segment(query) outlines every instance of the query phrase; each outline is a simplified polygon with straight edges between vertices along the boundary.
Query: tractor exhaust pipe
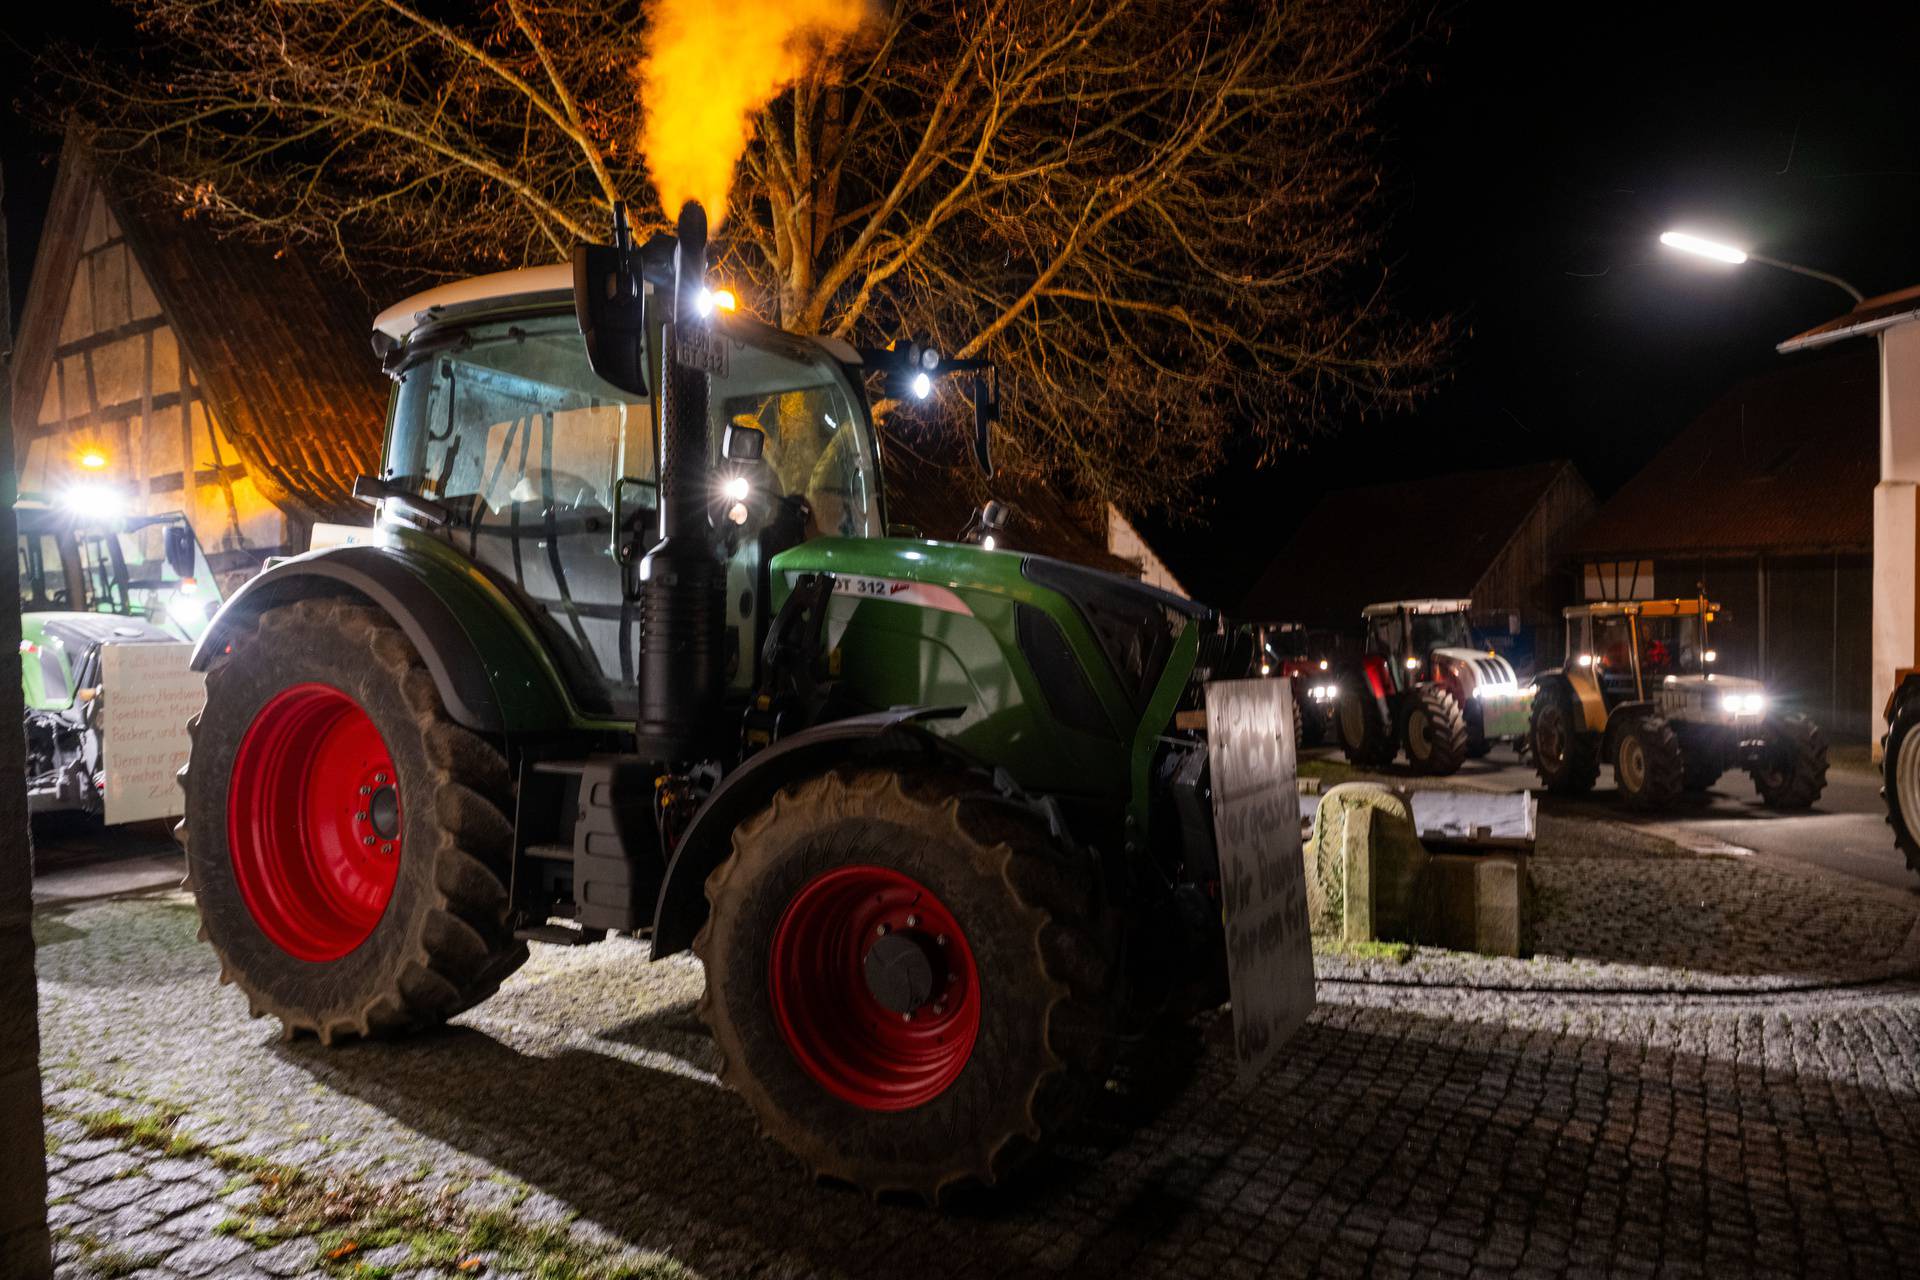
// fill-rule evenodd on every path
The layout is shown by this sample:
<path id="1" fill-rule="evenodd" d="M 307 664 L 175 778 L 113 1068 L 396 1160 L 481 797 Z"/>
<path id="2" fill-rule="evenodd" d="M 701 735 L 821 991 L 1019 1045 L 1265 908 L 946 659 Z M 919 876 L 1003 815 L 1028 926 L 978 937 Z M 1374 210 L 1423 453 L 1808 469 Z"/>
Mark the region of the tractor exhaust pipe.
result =
<path id="1" fill-rule="evenodd" d="M 697 304 L 705 285 L 707 222 L 703 207 L 691 201 L 680 211 L 674 254 L 671 308 L 663 326 L 659 386 L 662 451 L 659 498 L 660 539 L 638 564 L 639 624 L 637 746 L 642 755 L 667 764 L 695 759 L 718 722 L 724 618 L 724 572 L 707 517 L 712 485 L 708 435 L 709 376 L 705 369 L 711 326 Z"/>

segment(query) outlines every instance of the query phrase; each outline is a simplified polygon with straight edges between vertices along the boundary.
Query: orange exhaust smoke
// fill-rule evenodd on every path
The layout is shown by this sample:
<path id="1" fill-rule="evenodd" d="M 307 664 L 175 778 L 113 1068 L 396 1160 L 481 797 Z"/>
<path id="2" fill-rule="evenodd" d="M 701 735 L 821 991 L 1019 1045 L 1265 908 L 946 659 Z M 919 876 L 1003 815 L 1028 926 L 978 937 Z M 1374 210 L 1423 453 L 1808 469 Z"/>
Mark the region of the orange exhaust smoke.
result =
<path id="1" fill-rule="evenodd" d="M 798 77 L 810 60 L 851 34 L 872 12 L 869 0 L 655 0 L 640 76 L 644 119 L 639 140 L 665 212 L 671 219 L 686 200 L 700 200 L 715 226 L 724 218 L 733 170 L 751 136 L 751 115 Z"/>

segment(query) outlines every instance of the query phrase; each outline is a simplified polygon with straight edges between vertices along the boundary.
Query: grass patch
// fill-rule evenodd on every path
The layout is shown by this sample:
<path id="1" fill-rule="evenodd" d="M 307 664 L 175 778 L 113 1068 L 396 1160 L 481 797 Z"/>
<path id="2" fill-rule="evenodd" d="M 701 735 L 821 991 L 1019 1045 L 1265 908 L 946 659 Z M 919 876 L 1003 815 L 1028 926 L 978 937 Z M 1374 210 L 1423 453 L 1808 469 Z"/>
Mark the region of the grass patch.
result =
<path id="1" fill-rule="evenodd" d="M 255 1157 L 221 1151 L 177 1132 L 181 1110 L 161 1106 L 141 1116 L 113 1111 L 70 1115 L 90 1137 L 107 1137 L 171 1155 L 205 1159 L 233 1175 L 222 1192 L 224 1196 L 254 1185 L 261 1192 L 247 1208 L 233 1211 L 213 1229 L 263 1250 L 296 1239 L 313 1243 L 315 1267 L 340 1280 L 385 1280 L 399 1270 L 434 1269 L 456 1276 L 474 1273 L 476 1257 L 487 1255 L 487 1271 L 524 1271 L 536 1280 L 691 1280 L 692 1273 L 670 1258 L 616 1264 L 604 1249 L 578 1243 L 562 1224 L 523 1224 L 507 1210 L 474 1211 L 459 1204 L 451 1187 L 429 1197 L 409 1188 L 379 1186 L 353 1176 L 322 1176 Z M 407 1245 L 409 1255 L 399 1267 L 370 1264 L 366 1257 L 395 1245 Z M 124 1272 L 93 1271 L 105 1280 L 135 1271 L 146 1262 L 132 1259 Z"/>
<path id="2" fill-rule="evenodd" d="M 86 932 L 50 915 L 37 914 L 32 917 L 31 927 L 35 948 L 43 948 L 86 937 Z"/>
<path id="3" fill-rule="evenodd" d="M 1361 960 L 1374 960 L 1400 965 L 1408 963 L 1412 959 L 1415 949 L 1413 944 L 1403 942 L 1371 941 L 1348 942 L 1316 937 L 1313 942 L 1315 953 Z"/>
<path id="4" fill-rule="evenodd" d="M 97 1280 L 118 1280 L 157 1263 L 161 1255 L 135 1255 L 90 1233 L 59 1229 L 52 1233 L 56 1239 L 72 1242 L 77 1252 L 76 1262 L 82 1273 Z"/>

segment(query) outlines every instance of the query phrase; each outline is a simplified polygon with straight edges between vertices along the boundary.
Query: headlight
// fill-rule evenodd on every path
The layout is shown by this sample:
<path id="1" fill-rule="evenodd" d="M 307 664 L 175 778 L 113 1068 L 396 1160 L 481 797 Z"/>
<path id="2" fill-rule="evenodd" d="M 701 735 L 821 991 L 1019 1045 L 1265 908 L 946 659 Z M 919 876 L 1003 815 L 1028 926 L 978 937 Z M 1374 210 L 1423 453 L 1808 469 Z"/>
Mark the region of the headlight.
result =
<path id="1" fill-rule="evenodd" d="M 1324 701 L 1336 698 L 1338 693 L 1338 686 L 1330 684 L 1313 685 L 1309 689 L 1309 697 L 1315 700 Z"/>
<path id="2" fill-rule="evenodd" d="M 1271 675 L 1271 668 L 1270 664 L 1263 663 L 1260 667 L 1260 674 L 1263 676 L 1267 676 Z"/>
<path id="3" fill-rule="evenodd" d="M 177 594 L 168 599 L 165 607 L 168 617 L 181 627 L 190 627 L 206 621 L 208 614 L 208 602 L 183 594 Z"/>
<path id="4" fill-rule="evenodd" d="M 1578 658 L 1578 665 L 1584 668 L 1593 666 L 1594 656 L 1590 654 L 1581 654 Z"/>
<path id="5" fill-rule="evenodd" d="M 1730 714 L 1759 714 L 1765 709 L 1765 697 L 1760 694 L 1736 694 L 1724 694 L 1721 705 L 1724 711 Z"/>
<path id="6" fill-rule="evenodd" d="M 1518 694 L 1518 682 L 1502 681 L 1490 681 L 1476 686 L 1472 691 L 1472 696 L 1477 698 L 1500 697 L 1509 697 Z"/>
<path id="7" fill-rule="evenodd" d="M 1703 661 L 1707 664 L 1714 664 L 1717 660 L 1717 651 L 1713 649 L 1707 649 L 1703 655 Z"/>
<path id="8" fill-rule="evenodd" d="M 1323 659 L 1318 661 L 1318 668 L 1323 671 L 1329 670 L 1329 660 Z"/>
<path id="9" fill-rule="evenodd" d="M 1405 659 L 1404 665 L 1407 669 L 1412 670 L 1418 669 L 1420 665 L 1420 660 L 1416 657 L 1409 657 Z"/>
<path id="10" fill-rule="evenodd" d="M 750 490 L 750 484 L 746 476 L 736 475 L 724 481 L 723 492 L 725 497 L 735 502 L 743 501 L 748 497 Z"/>

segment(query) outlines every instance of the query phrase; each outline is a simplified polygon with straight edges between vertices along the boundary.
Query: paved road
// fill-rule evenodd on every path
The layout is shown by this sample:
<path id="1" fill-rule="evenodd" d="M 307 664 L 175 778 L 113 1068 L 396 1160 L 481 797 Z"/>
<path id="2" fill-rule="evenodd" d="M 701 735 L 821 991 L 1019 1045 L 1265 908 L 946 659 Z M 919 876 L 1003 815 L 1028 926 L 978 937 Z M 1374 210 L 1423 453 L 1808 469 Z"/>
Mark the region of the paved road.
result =
<path id="1" fill-rule="evenodd" d="M 1920 877 L 1909 871 L 1892 841 L 1879 791 L 1879 774 L 1863 765 L 1835 765 L 1830 769 L 1827 788 L 1819 804 L 1809 813 L 1781 813 L 1763 808 L 1746 773 L 1729 773 L 1707 795 L 1687 797 L 1679 809 L 1654 817 L 1634 814 L 1620 803 L 1608 769 L 1603 769 L 1599 786 L 1590 796 L 1574 802 L 1542 795 L 1543 811 L 1569 817 L 1602 817 L 1631 823 L 1688 844 L 1716 841 L 1780 860 L 1809 864 L 1920 896 Z M 1467 763 L 1457 780 L 1499 789 L 1539 789 L 1539 776 L 1508 748 L 1499 747 L 1486 759 Z M 1343 760 L 1338 749 L 1320 748 L 1307 753 L 1308 759 Z"/>

